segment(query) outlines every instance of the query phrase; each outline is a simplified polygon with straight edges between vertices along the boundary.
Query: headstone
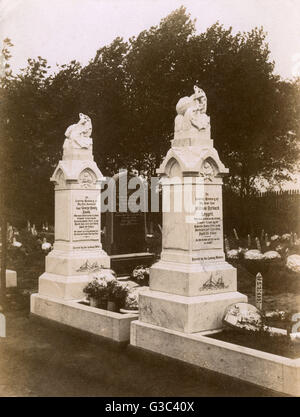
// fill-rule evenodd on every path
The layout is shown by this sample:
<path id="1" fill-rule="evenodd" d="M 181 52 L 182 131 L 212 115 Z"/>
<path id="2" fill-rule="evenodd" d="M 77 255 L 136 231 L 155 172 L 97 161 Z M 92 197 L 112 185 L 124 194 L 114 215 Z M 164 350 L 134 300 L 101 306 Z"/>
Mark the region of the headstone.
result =
<path id="1" fill-rule="evenodd" d="M 5 338 L 6 336 L 6 319 L 4 315 L 5 314 L 0 313 L 0 338 Z"/>
<path id="2" fill-rule="evenodd" d="M 90 279 L 89 275 L 90 269 L 85 265 L 93 265 L 97 267 L 110 267 L 110 259 L 102 247 L 100 236 L 101 226 L 100 205 L 100 193 L 103 177 L 94 160 L 92 152 L 91 121 L 88 116 L 80 114 L 80 119 L 78 123 L 69 127 L 66 132 L 66 137 L 63 147 L 63 156 L 50 180 L 55 184 L 55 238 L 53 249 L 46 257 L 46 272 L 39 278 L 39 295 L 67 299 L 79 299 L 83 297 L 83 288 Z"/>
<path id="3" fill-rule="evenodd" d="M 139 252 L 146 252 L 146 212 L 144 211 L 132 212 L 128 206 L 128 199 L 135 190 L 128 190 L 128 181 L 135 176 L 123 170 L 122 172 L 114 176 L 116 187 L 116 212 L 107 212 L 106 233 L 107 231 L 107 252 L 112 255 Z"/>
<path id="4" fill-rule="evenodd" d="M 260 310 L 262 310 L 263 300 L 263 278 L 261 274 L 262 273 L 257 273 L 256 278 L 255 297 L 256 303 L 256 307 Z"/>
<path id="5" fill-rule="evenodd" d="M 13 270 L 6 269 L 6 288 L 13 288 L 17 287 L 17 272 Z M 1 282 L 0 284 L 0 289 L 1 287 Z M 1 271 L 1 267 L 0 265 L 0 269 Z"/>
<path id="6" fill-rule="evenodd" d="M 146 216 L 147 206 L 147 184 L 145 180 L 125 170 L 123 170 L 111 179 L 114 183 L 116 200 L 115 211 L 106 211 L 105 228 L 105 239 L 104 248 L 111 258 L 111 268 L 119 275 L 129 275 L 135 267 L 141 264 L 148 266 L 153 262 L 153 254 L 147 252 L 147 246 L 146 242 L 147 228 Z M 132 205 L 130 198 L 137 190 L 129 186 L 131 180 L 136 180 L 132 183 L 137 185 L 143 200 L 139 205 L 141 209 L 137 211 L 136 207 L 131 207 Z"/>
<path id="7" fill-rule="evenodd" d="M 178 115 L 175 120 L 175 130 L 171 148 L 157 171 L 161 178 L 163 204 L 162 251 L 160 260 L 150 268 L 150 290 L 140 293 L 139 312 L 139 324 L 134 328 L 139 334 L 133 332 L 134 344 L 138 346 L 149 326 L 154 326 L 157 332 L 175 331 L 185 333 L 194 333 L 222 328 L 225 309 L 230 305 L 241 302 L 247 302 L 247 297 L 237 292 L 237 284 L 236 269 L 225 261 L 223 233 L 222 189 L 222 177 L 229 173 L 221 161 L 210 136 L 210 120 L 206 113 L 207 100 L 204 91 L 195 86 L 193 96 L 181 98 L 176 107 Z"/>

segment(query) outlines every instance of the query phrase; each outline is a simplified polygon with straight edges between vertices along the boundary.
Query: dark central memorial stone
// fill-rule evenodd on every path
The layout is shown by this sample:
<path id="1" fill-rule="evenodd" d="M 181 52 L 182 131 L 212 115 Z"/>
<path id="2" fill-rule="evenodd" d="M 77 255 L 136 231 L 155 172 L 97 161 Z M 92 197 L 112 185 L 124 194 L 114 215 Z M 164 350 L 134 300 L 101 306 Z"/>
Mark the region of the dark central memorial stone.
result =
<path id="1" fill-rule="evenodd" d="M 134 268 L 139 265 L 150 266 L 154 260 L 154 254 L 147 252 L 147 245 L 146 241 L 147 229 L 146 215 L 147 199 L 147 189 L 138 177 L 125 171 L 113 176 L 115 182 L 116 200 L 115 211 L 106 211 L 105 222 L 105 233 L 103 245 L 105 250 L 111 258 L 111 267 L 119 276 L 124 275 L 130 275 Z M 136 178 L 138 187 L 133 189 L 127 188 L 132 178 Z M 138 191 L 139 197 L 136 199 L 131 197 Z M 137 206 L 141 208 L 137 212 Z M 134 204 L 136 200 L 137 204 Z"/>

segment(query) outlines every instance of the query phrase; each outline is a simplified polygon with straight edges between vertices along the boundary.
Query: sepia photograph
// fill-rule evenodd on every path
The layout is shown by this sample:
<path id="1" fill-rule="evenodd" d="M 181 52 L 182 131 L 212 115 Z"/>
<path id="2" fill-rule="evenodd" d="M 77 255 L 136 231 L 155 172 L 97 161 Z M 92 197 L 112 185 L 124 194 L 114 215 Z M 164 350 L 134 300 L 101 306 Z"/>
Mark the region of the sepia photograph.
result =
<path id="1" fill-rule="evenodd" d="M 141 415 L 163 412 L 200 415 L 203 398 L 236 397 L 300 397 L 300 0 L 0 0 L 0 397 L 97 397 L 99 412 Z"/>

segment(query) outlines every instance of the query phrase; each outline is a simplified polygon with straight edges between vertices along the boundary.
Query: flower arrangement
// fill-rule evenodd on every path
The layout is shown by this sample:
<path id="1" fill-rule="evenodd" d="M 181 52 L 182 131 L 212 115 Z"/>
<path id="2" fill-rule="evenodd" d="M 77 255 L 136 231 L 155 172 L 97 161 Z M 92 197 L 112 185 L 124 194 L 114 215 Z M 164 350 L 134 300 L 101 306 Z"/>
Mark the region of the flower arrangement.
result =
<path id="1" fill-rule="evenodd" d="M 287 257 L 286 265 L 289 270 L 293 272 L 300 273 L 300 255 L 294 254 Z"/>
<path id="2" fill-rule="evenodd" d="M 129 289 L 127 285 L 120 282 L 115 279 L 116 280 L 111 280 L 107 282 L 107 293 L 108 301 L 111 302 L 115 303 L 115 307 L 117 311 L 121 308 L 124 307 L 126 298 L 129 292 Z"/>
<path id="3" fill-rule="evenodd" d="M 115 280 L 116 280 L 116 275 L 114 271 L 108 268 L 100 267 L 98 268 L 96 268 L 89 273 L 89 277 L 90 275 L 92 279 L 100 280 L 106 280 L 104 281 L 109 282 Z"/>
<path id="4" fill-rule="evenodd" d="M 52 247 L 51 243 L 47 242 L 47 238 L 45 237 L 44 237 L 42 242 L 41 247 L 42 250 L 47 253 L 51 251 Z"/>
<path id="5" fill-rule="evenodd" d="M 84 293 L 87 294 L 91 306 L 98 307 L 105 309 L 107 308 L 107 303 L 110 292 L 110 283 L 115 281 L 117 282 L 114 271 L 107 268 L 99 267 L 92 270 L 89 274 L 91 280 L 83 290 Z"/>
<path id="6" fill-rule="evenodd" d="M 107 285 L 107 281 L 104 279 L 93 279 L 92 281 L 88 283 L 86 287 L 84 287 L 83 291 L 88 297 L 91 306 L 96 307 L 100 306 L 103 307 L 107 301 L 108 296 Z"/>
<path id="7" fill-rule="evenodd" d="M 236 249 L 233 249 L 229 250 L 226 254 L 228 259 L 233 260 L 238 260 L 239 258 L 239 251 Z"/>
<path id="8" fill-rule="evenodd" d="M 298 265 L 297 255 L 300 259 L 300 240 L 296 233 L 285 233 L 282 235 L 274 234 L 270 236 L 263 230 L 259 239 L 248 234 L 245 239 L 241 238 L 237 241 L 235 232 L 231 238 L 225 237 L 224 244 L 226 257 L 229 263 L 235 264 L 238 262 L 243 264 L 250 273 L 255 274 L 258 272 L 268 272 L 273 266 L 279 267 L 280 273 L 300 273 L 300 266 L 296 266 Z"/>
<path id="9" fill-rule="evenodd" d="M 254 249 L 246 251 L 244 255 L 244 259 L 249 260 L 262 260 L 263 258 L 263 254 L 257 249 Z"/>
<path id="10" fill-rule="evenodd" d="M 278 252 L 273 250 L 274 251 L 268 251 L 263 254 L 263 259 L 266 260 L 279 260 L 281 259 L 281 255 Z"/>
<path id="11" fill-rule="evenodd" d="M 104 290 L 107 286 L 107 284 L 103 282 L 99 282 L 99 280 L 95 279 L 94 280 L 90 282 L 84 287 L 83 292 L 88 295 L 88 297 L 94 298 L 98 298 L 100 293 L 104 292 Z"/>
<path id="12" fill-rule="evenodd" d="M 140 285 L 147 286 L 149 285 L 149 281 L 150 271 L 148 267 L 140 266 L 138 266 L 133 270 L 132 275 L 132 279 Z"/>
<path id="13" fill-rule="evenodd" d="M 92 279 L 86 286 L 83 291 L 87 296 L 90 302 L 90 305 L 94 307 L 98 307 L 103 309 L 107 309 L 111 311 L 117 311 L 125 305 L 125 301 L 129 291 L 128 285 L 118 281 L 116 278 L 114 271 L 104 268 L 100 268 L 96 270 L 91 272 L 90 275 Z"/>

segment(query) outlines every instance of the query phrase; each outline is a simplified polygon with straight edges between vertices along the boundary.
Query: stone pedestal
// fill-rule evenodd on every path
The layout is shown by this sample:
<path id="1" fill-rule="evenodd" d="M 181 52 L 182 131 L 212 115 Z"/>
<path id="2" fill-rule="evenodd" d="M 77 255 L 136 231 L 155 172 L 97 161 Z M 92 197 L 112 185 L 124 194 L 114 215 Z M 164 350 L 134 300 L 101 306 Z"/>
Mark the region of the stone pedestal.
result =
<path id="1" fill-rule="evenodd" d="M 100 234 L 101 230 L 100 199 L 101 182 L 103 178 L 101 173 L 93 159 L 92 150 L 84 149 L 64 149 L 63 161 L 60 161 L 51 179 L 55 185 L 55 238 L 54 249 L 47 255 L 45 272 L 39 279 L 39 295 L 68 300 L 83 298 L 82 288 L 91 280 L 89 273 L 100 267 L 110 267 L 110 259 L 102 247 Z"/>
<path id="2" fill-rule="evenodd" d="M 63 156 L 51 178 L 55 185 L 55 237 L 54 248 L 46 258 L 45 272 L 39 279 L 39 293 L 31 295 L 31 316 L 46 321 L 54 322 L 59 326 L 66 326 L 81 331 L 113 340 L 117 342 L 125 342 L 129 341 L 130 322 L 138 317 L 133 314 L 122 314 L 96 308 L 88 305 L 84 299 L 83 289 L 93 278 L 93 274 L 102 268 L 110 268 L 110 258 L 102 248 L 101 239 L 101 183 L 104 179 L 93 158 L 91 132 L 91 122 L 88 116 L 80 114 L 80 119 L 78 123 L 69 127 L 66 132 Z"/>
<path id="3" fill-rule="evenodd" d="M 184 131 L 175 133 L 172 145 L 158 171 L 161 179 L 163 198 L 163 234 L 161 260 L 150 268 L 150 289 L 139 293 L 139 320 L 132 322 L 130 340 L 132 346 L 168 356 L 182 361 L 227 374 L 237 376 L 238 372 L 235 365 L 235 346 L 227 359 L 228 351 L 215 346 L 204 334 L 211 334 L 223 327 L 222 322 L 226 308 L 230 305 L 241 302 L 247 302 L 247 297 L 237 292 L 237 270 L 225 261 L 223 242 L 222 177 L 229 172 L 221 162 L 207 130 L 197 136 L 194 131 Z M 226 364 L 222 368 L 223 358 L 226 357 Z M 248 374 L 244 379 L 252 381 Z M 213 348 L 213 359 L 210 352 Z"/>
<path id="4" fill-rule="evenodd" d="M 218 329 L 222 328 L 222 319 L 227 306 L 234 303 L 247 301 L 247 297 L 237 292 L 237 282 L 236 269 L 225 261 L 223 241 L 222 188 L 222 178 L 228 171 L 221 162 L 217 152 L 213 147 L 213 141 L 202 141 L 200 137 L 194 146 L 173 146 L 175 141 L 158 171 L 162 178 L 163 196 L 163 238 L 161 260 L 150 269 L 150 290 L 140 294 L 140 321 L 167 329 L 190 333 Z"/>
<path id="5" fill-rule="evenodd" d="M 140 312 L 138 326 L 139 337 L 130 343 L 139 346 L 138 340 L 142 337 L 144 323 L 148 332 L 149 325 L 165 331 L 176 331 L 188 334 L 210 331 L 222 328 L 222 320 L 226 309 L 229 305 L 240 302 L 247 302 L 247 297 L 237 292 L 237 280 L 236 269 L 225 261 L 223 242 L 222 177 L 229 172 L 222 163 L 211 139 L 209 117 L 204 114 L 206 107 L 206 97 L 203 91 L 195 87 L 195 94 L 189 98 L 182 98 L 177 105 L 178 115 L 175 120 L 175 131 L 174 138 L 171 142 L 171 148 L 157 171 L 161 178 L 163 202 L 163 231 L 161 260 L 150 268 L 150 290 L 140 293 Z M 205 96 L 205 100 L 199 104 L 196 103 Z"/>

